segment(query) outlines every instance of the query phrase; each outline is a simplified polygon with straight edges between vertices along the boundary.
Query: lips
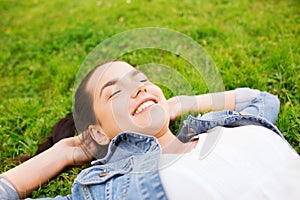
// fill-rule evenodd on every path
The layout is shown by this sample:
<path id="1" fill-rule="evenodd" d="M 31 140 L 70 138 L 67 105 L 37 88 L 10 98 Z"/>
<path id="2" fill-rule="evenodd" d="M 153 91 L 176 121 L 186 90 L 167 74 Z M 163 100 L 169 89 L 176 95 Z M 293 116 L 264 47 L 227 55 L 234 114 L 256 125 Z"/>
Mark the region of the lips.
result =
<path id="1" fill-rule="evenodd" d="M 138 105 L 135 109 L 133 113 L 133 115 L 136 115 L 142 112 L 151 106 L 155 104 L 157 104 L 157 99 L 153 98 L 147 98 L 149 99 L 145 99 L 140 103 Z"/>

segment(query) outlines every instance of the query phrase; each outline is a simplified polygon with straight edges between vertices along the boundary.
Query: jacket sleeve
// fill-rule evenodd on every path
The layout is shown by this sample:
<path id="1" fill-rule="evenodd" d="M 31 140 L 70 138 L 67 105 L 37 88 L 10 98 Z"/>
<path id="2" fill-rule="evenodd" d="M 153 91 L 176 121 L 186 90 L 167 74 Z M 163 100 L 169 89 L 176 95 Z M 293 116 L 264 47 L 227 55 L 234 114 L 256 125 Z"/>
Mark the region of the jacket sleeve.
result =
<path id="1" fill-rule="evenodd" d="M 243 112 L 254 115 L 262 117 L 263 117 L 274 124 L 276 120 L 279 112 L 280 104 L 278 97 L 269 93 L 260 91 L 255 89 L 245 88 L 239 88 L 235 90 L 236 96 L 236 103 L 235 110 L 238 112 Z"/>
<path id="2" fill-rule="evenodd" d="M 8 180 L 3 177 L 0 176 L 0 199 L 3 200 L 18 200 L 20 199 L 17 192 L 14 187 Z M 40 198 L 40 200 L 72 200 L 71 194 L 67 196 L 58 196 L 54 198 Z M 29 200 L 32 198 L 27 198 L 25 199 Z"/>
<path id="3" fill-rule="evenodd" d="M 18 194 L 15 189 L 10 182 L 5 179 L 4 177 L 0 177 L 0 199 L 3 200 L 18 200 L 19 198 Z"/>

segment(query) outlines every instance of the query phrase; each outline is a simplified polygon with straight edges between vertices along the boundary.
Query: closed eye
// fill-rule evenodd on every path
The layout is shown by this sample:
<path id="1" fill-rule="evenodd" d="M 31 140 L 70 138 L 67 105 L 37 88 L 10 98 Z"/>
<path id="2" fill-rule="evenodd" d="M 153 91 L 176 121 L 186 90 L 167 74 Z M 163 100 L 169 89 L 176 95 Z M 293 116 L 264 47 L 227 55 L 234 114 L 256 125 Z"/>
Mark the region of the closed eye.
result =
<path id="1" fill-rule="evenodd" d="M 140 82 L 147 82 L 149 80 L 146 79 L 142 79 L 144 80 L 140 80 Z"/>
<path id="2" fill-rule="evenodd" d="M 118 90 L 114 92 L 109 96 L 109 100 L 111 98 L 120 92 L 122 91 L 120 90 Z"/>

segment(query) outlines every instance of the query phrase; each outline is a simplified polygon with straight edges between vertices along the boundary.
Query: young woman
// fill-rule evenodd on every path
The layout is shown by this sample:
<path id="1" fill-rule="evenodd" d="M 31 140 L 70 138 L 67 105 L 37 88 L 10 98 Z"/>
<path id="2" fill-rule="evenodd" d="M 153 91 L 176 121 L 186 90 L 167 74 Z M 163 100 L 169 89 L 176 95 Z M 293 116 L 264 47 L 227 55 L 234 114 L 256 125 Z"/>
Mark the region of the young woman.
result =
<path id="1" fill-rule="evenodd" d="M 56 199 L 205 199 L 283 199 L 298 199 L 300 195 L 298 188 L 300 181 L 300 160 L 297 154 L 284 139 L 280 132 L 273 124 L 276 120 L 279 108 L 279 100 L 274 96 L 264 92 L 243 88 L 232 91 L 194 96 L 179 96 L 166 100 L 160 88 L 150 82 L 144 74 L 125 62 L 115 61 L 100 65 L 88 74 L 76 91 L 74 107 L 74 119 L 77 130 L 83 133 L 76 137 L 62 140 L 46 151 L 1 175 L 1 199 L 14 199 L 25 197 L 35 188 L 57 174 L 67 165 L 87 163 L 92 157 L 99 158 L 92 162 L 92 166 L 82 171 L 75 180 L 72 189 L 72 194 L 65 197 L 56 197 Z M 169 130 L 169 120 L 174 119 L 189 111 L 198 112 L 204 112 L 214 110 L 220 112 L 212 112 L 195 118 L 190 116 L 184 123 L 178 137 Z"/>

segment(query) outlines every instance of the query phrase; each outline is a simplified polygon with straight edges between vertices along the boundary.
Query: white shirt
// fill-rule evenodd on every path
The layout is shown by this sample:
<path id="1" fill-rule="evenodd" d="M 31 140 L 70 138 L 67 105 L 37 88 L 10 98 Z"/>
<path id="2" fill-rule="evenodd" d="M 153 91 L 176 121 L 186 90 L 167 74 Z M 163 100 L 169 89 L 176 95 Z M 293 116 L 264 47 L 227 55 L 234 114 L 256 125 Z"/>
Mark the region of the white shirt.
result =
<path id="1" fill-rule="evenodd" d="M 256 199 L 300 199 L 300 157 L 283 139 L 270 130 L 263 127 L 253 125 L 231 128 L 217 127 L 204 134 L 199 135 L 199 140 L 197 146 L 191 152 L 184 154 L 164 154 L 161 156 L 160 169 L 160 174 L 164 188 L 169 199 L 173 200 L 192 199 L 247 199 L 251 200 Z"/>

